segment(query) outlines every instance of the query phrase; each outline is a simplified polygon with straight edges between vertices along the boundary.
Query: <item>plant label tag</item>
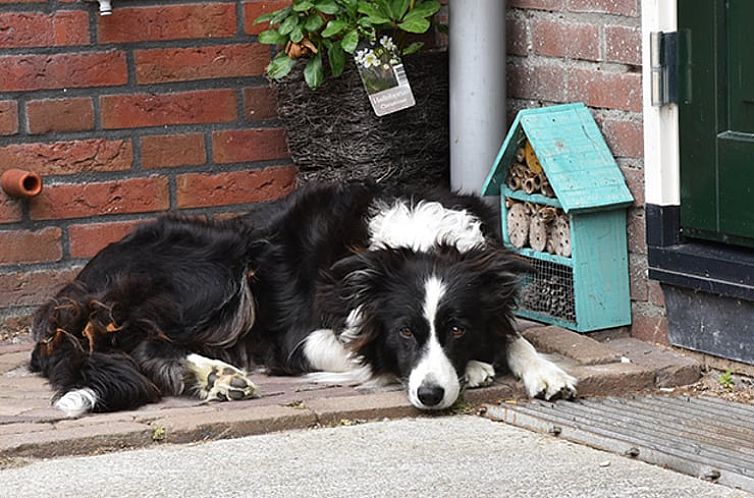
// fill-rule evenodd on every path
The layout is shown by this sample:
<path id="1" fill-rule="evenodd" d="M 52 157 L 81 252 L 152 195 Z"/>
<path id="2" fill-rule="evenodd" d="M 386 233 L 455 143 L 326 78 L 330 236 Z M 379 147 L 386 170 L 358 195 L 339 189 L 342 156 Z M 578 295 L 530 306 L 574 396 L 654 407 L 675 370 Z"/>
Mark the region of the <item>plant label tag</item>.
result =
<path id="1" fill-rule="evenodd" d="M 384 36 L 376 43 L 362 42 L 356 51 L 354 57 L 359 73 L 370 100 L 373 109 L 377 116 L 384 116 L 411 107 L 416 103 L 397 47 L 390 36 Z"/>

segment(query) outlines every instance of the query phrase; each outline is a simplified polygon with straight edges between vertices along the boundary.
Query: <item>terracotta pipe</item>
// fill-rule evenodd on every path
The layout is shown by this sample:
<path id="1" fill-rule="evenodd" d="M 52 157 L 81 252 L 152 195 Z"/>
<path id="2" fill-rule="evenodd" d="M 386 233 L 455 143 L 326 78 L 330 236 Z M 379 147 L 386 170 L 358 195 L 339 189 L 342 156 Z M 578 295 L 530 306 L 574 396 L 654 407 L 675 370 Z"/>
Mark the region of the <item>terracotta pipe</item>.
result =
<path id="1" fill-rule="evenodd" d="M 43 185 L 42 178 L 37 173 L 19 169 L 9 169 L 3 173 L 0 179 L 0 186 L 4 192 L 9 196 L 19 198 L 30 198 L 37 195 L 42 191 Z"/>

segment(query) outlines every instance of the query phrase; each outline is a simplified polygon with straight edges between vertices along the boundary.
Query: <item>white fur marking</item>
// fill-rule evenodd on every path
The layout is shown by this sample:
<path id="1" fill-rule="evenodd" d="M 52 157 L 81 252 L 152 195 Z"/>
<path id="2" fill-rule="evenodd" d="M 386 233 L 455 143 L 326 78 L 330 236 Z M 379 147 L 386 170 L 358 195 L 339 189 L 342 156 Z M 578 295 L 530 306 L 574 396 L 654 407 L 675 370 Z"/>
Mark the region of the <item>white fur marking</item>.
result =
<path id="1" fill-rule="evenodd" d="M 54 406 L 65 413 L 67 417 L 72 418 L 78 417 L 94 408 L 97 402 L 97 397 L 95 392 L 89 388 L 85 388 L 70 391 L 55 402 Z"/>
<path id="2" fill-rule="evenodd" d="M 522 380 L 529 396 L 534 397 L 543 392 L 545 399 L 549 399 L 563 390 L 574 393 L 577 380 L 554 363 L 545 358 L 536 351 L 533 345 L 523 338 L 519 336 L 509 344 L 507 352 L 507 359 L 510 370 L 517 377 Z"/>
<path id="3" fill-rule="evenodd" d="M 425 283 L 425 299 L 423 308 L 424 316 L 428 323 L 430 332 L 425 349 L 419 361 L 410 374 L 408 390 L 411 403 L 418 408 L 425 409 L 442 409 L 447 408 L 455 402 L 460 392 L 460 385 L 457 373 L 438 340 L 435 325 L 436 314 L 440 301 L 445 294 L 446 288 L 442 281 L 433 275 Z M 424 385 L 429 385 L 442 387 L 444 391 L 443 398 L 439 404 L 432 406 L 427 406 L 422 403 L 418 395 L 419 388 Z"/>
<path id="4" fill-rule="evenodd" d="M 311 332 L 306 338 L 303 351 L 305 356 L 313 369 L 321 371 L 332 372 L 345 372 L 353 369 L 354 365 L 351 353 L 347 351 L 331 329 L 319 329 Z"/>
<path id="5" fill-rule="evenodd" d="M 359 366 L 352 365 L 349 370 L 340 372 L 315 372 L 304 375 L 304 379 L 309 382 L 321 384 L 338 385 L 345 385 L 349 386 L 362 385 L 369 382 L 373 379 L 371 367 L 367 365 Z"/>
<path id="6" fill-rule="evenodd" d="M 475 388 L 490 385 L 493 381 L 494 383 L 495 373 L 494 366 L 488 363 L 475 360 L 472 360 L 467 363 L 465 371 L 466 388 Z"/>
<path id="7" fill-rule="evenodd" d="M 376 205 L 376 212 L 369 221 L 368 226 L 371 241 L 370 250 L 386 247 L 394 248 L 403 247 L 418 251 L 426 251 L 439 244 L 454 245 L 459 251 L 464 252 L 485 244 L 485 239 L 482 233 L 480 220 L 465 210 L 454 210 L 446 208 L 439 202 L 420 202 L 412 206 L 405 200 L 398 200 L 391 206 L 380 204 Z"/>

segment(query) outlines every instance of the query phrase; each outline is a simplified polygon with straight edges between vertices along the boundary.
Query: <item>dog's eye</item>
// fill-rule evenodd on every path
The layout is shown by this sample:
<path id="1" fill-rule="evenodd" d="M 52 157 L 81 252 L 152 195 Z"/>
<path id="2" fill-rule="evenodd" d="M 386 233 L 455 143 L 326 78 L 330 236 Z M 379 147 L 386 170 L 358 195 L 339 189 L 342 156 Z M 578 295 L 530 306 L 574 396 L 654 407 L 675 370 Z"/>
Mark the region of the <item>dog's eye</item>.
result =
<path id="1" fill-rule="evenodd" d="M 413 331 L 408 327 L 403 327 L 399 329 L 399 331 L 400 335 L 405 338 L 412 338 L 413 336 Z"/>
<path id="2" fill-rule="evenodd" d="M 450 328 L 450 332 L 453 338 L 459 338 L 466 334 L 466 330 L 458 326 L 453 326 Z"/>

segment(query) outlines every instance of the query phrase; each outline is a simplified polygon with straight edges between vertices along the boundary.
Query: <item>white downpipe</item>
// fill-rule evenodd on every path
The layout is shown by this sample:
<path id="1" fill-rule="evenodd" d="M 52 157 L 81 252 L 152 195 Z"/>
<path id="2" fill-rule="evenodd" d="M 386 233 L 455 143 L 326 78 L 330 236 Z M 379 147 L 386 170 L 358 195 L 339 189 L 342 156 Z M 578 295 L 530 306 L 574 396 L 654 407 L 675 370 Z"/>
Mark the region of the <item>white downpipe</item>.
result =
<path id="1" fill-rule="evenodd" d="M 449 25 L 450 143 L 450 176 L 452 189 L 468 193 L 478 193 L 505 136 L 506 131 L 505 32 L 505 0 L 452 0 L 449 4 Z"/>

